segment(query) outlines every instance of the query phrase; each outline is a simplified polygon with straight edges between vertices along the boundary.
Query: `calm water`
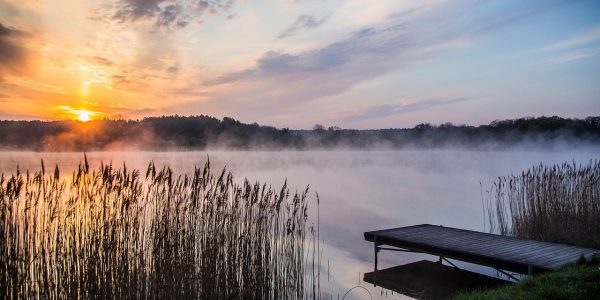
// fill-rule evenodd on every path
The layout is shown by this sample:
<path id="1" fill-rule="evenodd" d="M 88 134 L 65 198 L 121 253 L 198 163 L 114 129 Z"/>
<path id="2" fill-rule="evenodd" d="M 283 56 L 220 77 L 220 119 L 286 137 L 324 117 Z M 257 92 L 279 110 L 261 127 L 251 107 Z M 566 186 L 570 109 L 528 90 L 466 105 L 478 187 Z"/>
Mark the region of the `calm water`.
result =
<path id="1" fill-rule="evenodd" d="M 324 246 L 321 278 L 322 291 L 330 293 L 333 299 L 341 298 L 347 290 L 359 284 L 369 288 L 374 299 L 390 299 L 407 298 L 400 295 L 382 292 L 380 288 L 373 288 L 367 283 L 362 282 L 362 275 L 372 270 L 373 254 L 372 244 L 363 240 L 363 231 L 426 223 L 476 230 L 484 230 L 480 182 L 485 190 L 496 177 L 516 173 L 539 163 L 551 164 L 574 161 L 578 163 L 600 158 L 597 152 L 580 150 L 576 152 L 509 152 L 433 151 L 323 151 L 277 152 L 106 152 L 87 153 L 88 159 L 95 167 L 101 160 L 143 169 L 153 160 L 157 165 L 169 164 L 176 172 L 192 172 L 194 165 L 202 166 L 208 157 L 216 168 L 228 167 L 239 181 L 246 177 L 251 181 L 267 182 L 277 188 L 287 179 L 291 190 L 302 189 L 309 185 L 312 192 L 318 192 L 320 197 L 320 233 Z M 17 165 L 22 169 L 38 170 L 42 157 L 48 169 L 56 164 L 60 165 L 62 174 L 68 174 L 83 158 L 83 153 L 0 152 L 0 172 L 6 174 L 15 172 Z M 421 259 L 436 259 L 425 255 L 384 252 L 380 252 L 380 269 Z M 348 299 L 370 299 L 364 291 L 356 290 Z M 461 264 L 465 268 L 487 273 L 492 272 L 476 266 Z M 316 215 L 316 201 L 313 210 L 311 217 Z"/>

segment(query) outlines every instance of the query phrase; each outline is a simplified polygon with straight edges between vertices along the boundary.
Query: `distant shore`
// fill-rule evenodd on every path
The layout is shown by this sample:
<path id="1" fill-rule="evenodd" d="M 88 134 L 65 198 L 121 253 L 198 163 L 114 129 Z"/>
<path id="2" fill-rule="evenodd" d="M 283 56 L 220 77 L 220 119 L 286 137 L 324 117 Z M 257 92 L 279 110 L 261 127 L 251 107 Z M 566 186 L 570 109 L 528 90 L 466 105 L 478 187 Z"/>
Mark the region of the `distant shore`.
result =
<path id="1" fill-rule="evenodd" d="M 498 150 L 511 149 L 534 150 L 549 150 L 565 148 L 600 147 L 600 117 L 590 117 L 583 119 L 570 119 L 558 117 L 542 117 L 495 121 L 487 125 L 474 126 L 445 123 L 440 125 L 420 124 L 412 128 L 394 129 L 344 129 L 334 126 L 327 127 L 317 124 L 312 130 L 295 130 L 242 123 L 231 118 L 220 119 L 202 115 L 189 117 L 175 116 L 153 117 L 140 120 L 93 120 L 88 122 L 74 121 L 0 121 L 0 150 L 57 151 L 113 151 L 117 150 L 140 151 L 238 150 L 326 150 L 330 149 L 369 150 L 377 149 L 404 150 L 419 149 Z"/>

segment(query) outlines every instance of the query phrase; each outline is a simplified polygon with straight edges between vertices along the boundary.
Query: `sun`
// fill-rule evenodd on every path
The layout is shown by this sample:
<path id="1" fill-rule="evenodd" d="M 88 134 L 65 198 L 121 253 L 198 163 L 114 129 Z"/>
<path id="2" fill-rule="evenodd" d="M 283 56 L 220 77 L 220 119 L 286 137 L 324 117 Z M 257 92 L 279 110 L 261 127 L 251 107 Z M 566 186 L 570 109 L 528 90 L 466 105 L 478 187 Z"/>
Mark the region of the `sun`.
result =
<path id="1" fill-rule="evenodd" d="M 79 110 L 75 113 L 77 113 L 77 120 L 81 121 L 82 122 L 87 122 L 91 120 L 91 118 L 92 112 L 85 110 Z"/>
<path id="2" fill-rule="evenodd" d="M 95 120 L 100 119 L 108 114 L 99 111 L 95 111 L 82 108 L 74 108 L 70 106 L 66 105 L 55 106 L 58 113 L 59 119 L 70 120 L 82 122 L 87 122 Z"/>

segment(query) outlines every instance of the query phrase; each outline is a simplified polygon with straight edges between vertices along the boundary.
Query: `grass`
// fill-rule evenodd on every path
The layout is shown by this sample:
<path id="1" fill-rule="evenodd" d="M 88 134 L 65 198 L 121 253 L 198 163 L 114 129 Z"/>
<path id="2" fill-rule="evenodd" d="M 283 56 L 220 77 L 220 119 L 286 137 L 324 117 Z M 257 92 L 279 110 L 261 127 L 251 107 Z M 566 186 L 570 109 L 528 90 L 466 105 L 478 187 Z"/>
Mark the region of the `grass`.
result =
<path id="1" fill-rule="evenodd" d="M 491 232 L 544 241 L 562 243 L 600 249 L 600 161 L 591 161 L 587 164 L 578 165 L 566 163 L 558 165 L 548 166 L 541 164 L 522 172 L 521 174 L 498 178 L 488 193 L 488 218 Z"/>
<path id="2" fill-rule="evenodd" d="M 315 275 L 315 262 L 313 254 L 311 273 L 311 240 L 314 248 L 315 230 L 307 226 L 308 189 L 291 195 L 285 183 L 278 191 L 265 184 L 244 182 L 240 184 L 234 182 L 232 174 L 224 169 L 218 173 L 211 172 L 209 160 L 202 168 L 196 167 L 194 173 L 176 176 L 169 167 L 158 168 L 150 162 L 144 176 L 137 170 L 102 163 L 93 171 L 85 159 L 70 177 L 61 176 L 58 166 L 49 174 L 42 163 L 41 170 L 33 173 L 18 173 L 0 179 L 0 299 L 32 298 L 161 298 L 184 299 L 287 299 L 316 298 L 320 293 Z"/>
<path id="3" fill-rule="evenodd" d="M 515 284 L 492 290 L 471 292 L 457 295 L 452 299 L 457 300 L 496 299 L 533 299 L 563 299 L 584 300 L 597 298 L 600 294 L 600 264 L 585 264 L 581 265 L 571 265 L 558 272 L 548 273 L 525 279 Z"/>

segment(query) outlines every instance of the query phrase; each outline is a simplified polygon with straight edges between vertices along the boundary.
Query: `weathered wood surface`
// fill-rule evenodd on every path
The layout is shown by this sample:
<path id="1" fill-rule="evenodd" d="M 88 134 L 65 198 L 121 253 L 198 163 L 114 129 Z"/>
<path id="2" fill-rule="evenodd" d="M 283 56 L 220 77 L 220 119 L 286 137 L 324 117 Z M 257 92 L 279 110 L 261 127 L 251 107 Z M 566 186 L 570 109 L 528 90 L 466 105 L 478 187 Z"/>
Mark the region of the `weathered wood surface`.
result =
<path id="1" fill-rule="evenodd" d="M 379 246 L 388 245 L 413 251 L 426 253 L 512 271 L 527 274 L 530 270 L 534 273 L 558 269 L 567 264 L 575 262 L 582 256 L 588 258 L 595 254 L 600 254 L 600 250 L 572 246 L 561 244 L 544 242 L 454 228 L 424 224 L 419 225 L 367 232 L 363 233 L 366 241 L 376 242 Z"/>

